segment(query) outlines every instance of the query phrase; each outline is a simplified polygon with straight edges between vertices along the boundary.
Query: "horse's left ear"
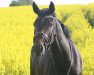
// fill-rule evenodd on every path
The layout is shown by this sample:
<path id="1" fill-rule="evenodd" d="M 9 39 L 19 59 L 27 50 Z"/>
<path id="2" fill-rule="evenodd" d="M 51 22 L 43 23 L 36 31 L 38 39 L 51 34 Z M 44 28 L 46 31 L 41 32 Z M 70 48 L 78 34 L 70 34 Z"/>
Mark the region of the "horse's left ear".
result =
<path id="1" fill-rule="evenodd" d="M 33 11 L 38 15 L 40 11 L 40 10 L 36 4 L 37 3 L 33 2 L 32 7 L 33 7 Z"/>
<path id="2" fill-rule="evenodd" d="M 51 1 L 49 7 L 49 9 L 50 13 L 54 13 L 55 9 L 54 3 Z"/>

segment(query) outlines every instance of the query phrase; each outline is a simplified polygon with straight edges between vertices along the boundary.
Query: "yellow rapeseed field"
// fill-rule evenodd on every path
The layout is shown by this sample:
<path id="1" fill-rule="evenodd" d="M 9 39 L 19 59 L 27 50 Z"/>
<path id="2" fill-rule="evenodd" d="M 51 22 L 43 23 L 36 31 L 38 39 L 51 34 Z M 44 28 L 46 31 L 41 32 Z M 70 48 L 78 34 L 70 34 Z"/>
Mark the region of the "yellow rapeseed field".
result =
<path id="1" fill-rule="evenodd" d="M 33 35 L 34 29 L 33 24 L 37 16 L 33 11 L 31 6 L 19 6 L 21 7 L 16 7 L 0 8 L 0 75 L 30 75 L 30 51 L 33 44 Z M 79 5 L 70 5 L 56 6 L 56 14 L 58 18 L 59 19 L 67 26 L 71 35 L 71 37 L 76 46 L 80 53 L 82 57 L 83 63 L 83 75 L 94 75 L 94 30 L 91 25 L 93 22 L 91 24 L 92 19 L 94 19 L 94 10 L 91 9 L 94 9 L 94 5 L 92 4 L 90 5 L 85 5 L 87 6 Z M 48 6 L 40 6 L 40 8 L 46 7 Z"/>

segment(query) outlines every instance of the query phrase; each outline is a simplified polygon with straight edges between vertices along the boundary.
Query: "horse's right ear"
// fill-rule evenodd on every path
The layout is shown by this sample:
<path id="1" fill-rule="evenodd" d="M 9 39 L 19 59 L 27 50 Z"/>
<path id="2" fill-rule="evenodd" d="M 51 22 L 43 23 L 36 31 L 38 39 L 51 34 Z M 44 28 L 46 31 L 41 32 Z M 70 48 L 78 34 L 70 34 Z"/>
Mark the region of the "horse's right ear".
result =
<path id="1" fill-rule="evenodd" d="M 37 14 L 39 14 L 40 10 L 36 4 L 37 3 L 33 2 L 32 7 L 33 7 L 33 11 Z"/>
<path id="2" fill-rule="evenodd" d="M 54 13 L 55 9 L 54 3 L 51 1 L 49 7 L 49 9 L 50 13 Z"/>

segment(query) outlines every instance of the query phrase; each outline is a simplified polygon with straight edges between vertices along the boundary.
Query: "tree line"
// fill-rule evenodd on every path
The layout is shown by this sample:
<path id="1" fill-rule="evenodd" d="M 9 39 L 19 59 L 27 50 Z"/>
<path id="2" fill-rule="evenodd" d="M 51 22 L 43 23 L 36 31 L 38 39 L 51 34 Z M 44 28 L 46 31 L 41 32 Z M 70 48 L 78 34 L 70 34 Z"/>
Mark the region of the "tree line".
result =
<path id="1" fill-rule="evenodd" d="M 31 5 L 32 4 L 32 0 L 13 0 L 10 4 L 9 6 L 18 6 L 27 5 Z"/>

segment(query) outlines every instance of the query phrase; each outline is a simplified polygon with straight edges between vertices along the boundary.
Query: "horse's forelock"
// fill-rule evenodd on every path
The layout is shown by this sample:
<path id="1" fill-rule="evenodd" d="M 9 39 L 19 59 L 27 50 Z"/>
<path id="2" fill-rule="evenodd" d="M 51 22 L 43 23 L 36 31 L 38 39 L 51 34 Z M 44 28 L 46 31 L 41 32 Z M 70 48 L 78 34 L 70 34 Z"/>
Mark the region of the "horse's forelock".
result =
<path id="1" fill-rule="evenodd" d="M 50 13 L 49 9 L 47 8 L 45 8 L 39 11 L 41 12 L 37 15 L 40 17 L 43 17 L 51 15 L 55 17 L 55 13 Z"/>

